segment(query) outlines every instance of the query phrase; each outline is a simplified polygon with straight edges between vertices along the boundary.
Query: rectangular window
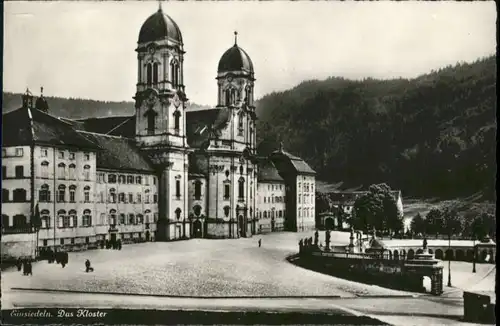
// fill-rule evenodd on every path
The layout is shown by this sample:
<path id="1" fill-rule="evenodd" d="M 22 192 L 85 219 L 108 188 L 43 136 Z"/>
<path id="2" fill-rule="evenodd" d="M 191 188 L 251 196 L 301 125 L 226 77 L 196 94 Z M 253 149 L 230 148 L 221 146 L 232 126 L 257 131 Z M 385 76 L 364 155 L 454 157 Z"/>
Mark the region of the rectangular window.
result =
<path id="1" fill-rule="evenodd" d="M 121 225 L 125 224 L 125 214 L 120 214 L 120 218 L 119 221 Z"/>
<path id="2" fill-rule="evenodd" d="M 64 151 L 59 151 L 58 156 L 59 159 L 64 159 Z"/>
<path id="3" fill-rule="evenodd" d="M 137 196 L 137 203 L 141 203 L 142 199 L 142 197 L 140 193 L 138 193 Z"/>
<path id="4" fill-rule="evenodd" d="M 119 193 L 118 202 L 121 203 L 125 202 L 125 194 L 123 193 Z"/>
<path id="5" fill-rule="evenodd" d="M 133 184 L 134 178 L 133 176 L 127 176 L 127 184 Z"/>
<path id="6" fill-rule="evenodd" d="M 46 148 L 42 148 L 41 151 L 41 157 L 47 157 L 48 155 L 48 150 Z"/>
<path id="7" fill-rule="evenodd" d="M 90 154 L 89 153 L 85 153 L 84 155 L 84 159 L 85 161 L 89 161 L 90 159 Z"/>
<path id="8" fill-rule="evenodd" d="M 157 203 L 158 201 L 158 195 L 156 194 L 154 194 L 154 203 Z"/>
<path id="9" fill-rule="evenodd" d="M 149 185 L 149 177 L 147 176 L 145 176 L 145 185 Z"/>
<path id="10" fill-rule="evenodd" d="M 6 179 L 7 172 L 7 168 L 6 166 L 2 166 L 2 179 Z"/>
<path id="11" fill-rule="evenodd" d="M 45 248 L 48 244 L 47 240 L 45 240 L 47 239 L 43 240 L 43 246 L 45 246 Z"/>
<path id="12" fill-rule="evenodd" d="M 129 203 L 133 203 L 134 199 L 133 201 L 133 194 L 131 193 L 130 192 L 128 196 L 129 198 Z"/>
<path id="13" fill-rule="evenodd" d="M 69 154 L 69 158 L 70 160 L 74 160 L 75 158 L 75 153 L 71 152 Z"/>
<path id="14" fill-rule="evenodd" d="M 136 184 L 142 184 L 142 180 L 141 176 L 137 176 L 136 179 Z"/>
<path id="15" fill-rule="evenodd" d="M 18 157 L 22 157 L 23 155 L 23 148 L 16 148 L 16 156 Z"/>
<path id="16" fill-rule="evenodd" d="M 112 174 L 109 174 L 108 177 L 108 183 L 116 183 L 116 175 Z"/>
<path id="17" fill-rule="evenodd" d="M 224 199 L 229 199 L 230 197 L 230 186 L 229 184 L 225 184 L 224 187 Z"/>
<path id="18" fill-rule="evenodd" d="M 70 191 L 70 202 L 74 203 L 75 201 L 75 191 Z"/>
<path id="19" fill-rule="evenodd" d="M 64 240 L 62 237 L 60 240 L 60 244 L 63 245 L 64 245 Z"/>
<path id="20" fill-rule="evenodd" d="M 20 178 L 24 177 L 24 167 L 22 166 L 16 166 L 15 169 L 15 176 L 16 178 Z"/>
<path id="21" fill-rule="evenodd" d="M 90 201 L 90 193 L 89 191 L 85 191 L 84 194 L 84 201 L 85 203 L 89 203 Z"/>

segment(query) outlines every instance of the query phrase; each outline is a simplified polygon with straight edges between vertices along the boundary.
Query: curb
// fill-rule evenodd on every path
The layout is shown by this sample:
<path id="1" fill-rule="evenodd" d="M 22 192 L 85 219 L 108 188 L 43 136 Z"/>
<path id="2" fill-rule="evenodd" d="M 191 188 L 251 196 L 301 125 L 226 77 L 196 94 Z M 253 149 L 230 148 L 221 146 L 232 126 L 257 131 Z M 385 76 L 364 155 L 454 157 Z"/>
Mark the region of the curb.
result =
<path id="1" fill-rule="evenodd" d="M 113 295 L 134 296 L 155 297 L 174 298 L 197 299 L 333 299 L 350 298 L 348 297 L 343 297 L 339 295 L 308 296 L 306 295 L 302 296 L 298 295 L 288 296 L 219 296 L 197 296 L 179 295 L 157 294 L 131 293 L 119 293 L 115 292 L 95 291 L 64 290 L 55 289 L 35 288 L 24 288 L 14 287 L 9 290 L 20 291 L 45 292 L 74 293 L 75 294 L 92 294 Z"/>

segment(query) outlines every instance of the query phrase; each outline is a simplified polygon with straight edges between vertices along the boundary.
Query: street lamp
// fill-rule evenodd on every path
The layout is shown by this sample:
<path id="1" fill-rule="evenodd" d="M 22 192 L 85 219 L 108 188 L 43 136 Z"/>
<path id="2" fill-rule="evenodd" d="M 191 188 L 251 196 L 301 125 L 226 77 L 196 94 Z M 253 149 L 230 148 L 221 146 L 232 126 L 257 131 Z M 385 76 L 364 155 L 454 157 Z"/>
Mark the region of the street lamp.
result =
<path id="1" fill-rule="evenodd" d="M 473 239 L 473 268 L 472 273 L 476 273 L 476 250 L 475 243 L 476 237 L 474 234 Z"/>
<path id="2" fill-rule="evenodd" d="M 448 282 L 447 286 L 450 287 L 452 286 L 451 281 L 451 259 L 450 255 L 451 251 L 451 233 L 449 230 L 448 236 L 449 240 L 448 257 Z"/>

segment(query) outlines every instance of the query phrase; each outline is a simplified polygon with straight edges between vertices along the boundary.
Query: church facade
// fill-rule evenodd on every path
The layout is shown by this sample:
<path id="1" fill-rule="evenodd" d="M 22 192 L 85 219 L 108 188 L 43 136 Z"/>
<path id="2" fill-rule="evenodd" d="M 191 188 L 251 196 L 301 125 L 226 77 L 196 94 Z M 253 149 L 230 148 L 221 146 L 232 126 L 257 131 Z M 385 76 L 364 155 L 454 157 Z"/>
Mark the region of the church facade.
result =
<path id="1" fill-rule="evenodd" d="M 2 196 L 2 255 L 21 256 L 38 249 L 59 248 L 70 250 L 83 250 L 121 239 L 125 243 L 145 241 L 166 241 L 193 238 L 231 238 L 248 237 L 261 232 L 286 230 L 295 231 L 314 228 L 314 171 L 301 159 L 288 153 L 281 147 L 268 156 L 260 156 L 257 151 L 256 120 L 254 101 L 254 67 L 249 55 L 236 42 L 220 58 L 216 78 L 218 87 L 216 108 L 196 111 L 186 110 L 188 98 L 183 76 L 185 51 L 181 31 L 175 22 L 160 9 L 144 22 L 140 30 L 137 49 L 137 78 L 134 115 L 127 116 L 73 120 L 52 116 L 43 93 L 36 101 L 29 91 L 24 95 L 22 108 L 3 115 Z"/>

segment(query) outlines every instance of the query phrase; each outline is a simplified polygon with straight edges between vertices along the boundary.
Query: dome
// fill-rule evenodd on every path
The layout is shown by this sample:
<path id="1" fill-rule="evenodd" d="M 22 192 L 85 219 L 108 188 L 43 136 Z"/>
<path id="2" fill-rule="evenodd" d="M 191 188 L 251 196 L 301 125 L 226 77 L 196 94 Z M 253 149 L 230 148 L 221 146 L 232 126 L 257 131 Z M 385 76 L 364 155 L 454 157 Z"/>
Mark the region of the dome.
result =
<path id="1" fill-rule="evenodd" d="M 246 71 L 252 73 L 254 72 L 253 68 L 253 64 L 249 56 L 242 48 L 238 47 L 235 42 L 235 45 L 226 51 L 222 56 L 219 62 L 218 69 L 219 73 L 223 72 L 236 71 Z"/>
<path id="2" fill-rule="evenodd" d="M 152 15 L 145 21 L 140 30 L 139 36 L 138 43 L 144 43 L 169 39 L 177 42 L 182 43 L 182 36 L 179 28 L 177 24 L 167 15 L 160 8 L 157 12 Z"/>

